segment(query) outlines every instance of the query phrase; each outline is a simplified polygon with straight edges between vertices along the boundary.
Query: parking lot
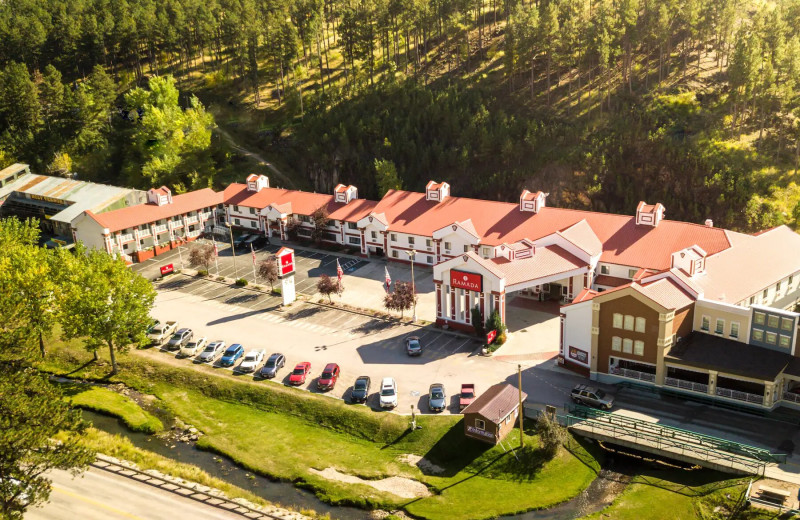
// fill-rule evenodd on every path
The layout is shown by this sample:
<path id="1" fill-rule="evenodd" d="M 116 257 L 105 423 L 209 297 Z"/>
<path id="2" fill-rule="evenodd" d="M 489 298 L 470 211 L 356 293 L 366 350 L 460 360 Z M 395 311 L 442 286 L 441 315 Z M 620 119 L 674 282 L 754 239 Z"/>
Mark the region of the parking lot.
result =
<path id="1" fill-rule="evenodd" d="M 337 258 L 345 274 L 350 275 L 370 263 L 368 260 L 324 252 L 299 249 L 295 249 L 296 267 L 295 288 L 298 293 L 312 295 L 316 293 L 316 284 L 320 275 L 324 274 L 335 277 L 337 273 Z M 263 280 L 255 280 L 252 253 L 245 249 L 237 250 L 235 256 L 231 253 L 231 244 L 216 242 L 219 254 L 215 262 L 208 266 L 211 275 L 236 279 L 244 278 L 250 283 L 269 285 Z M 190 268 L 189 259 L 190 250 L 195 243 L 209 243 L 203 239 L 170 251 L 139 264 L 133 264 L 132 269 L 153 281 L 160 277 L 160 267 L 172 263 L 176 269 L 181 268 L 181 262 L 185 268 Z M 256 259 L 256 268 L 261 261 L 268 258 L 280 249 L 280 245 L 270 244 L 255 251 Z"/>
<path id="2" fill-rule="evenodd" d="M 339 364 L 342 372 L 335 389 L 327 393 L 335 397 L 348 399 L 351 385 L 359 375 L 367 375 L 373 380 L 368 405 L 378 409 L 377 392 L 381 377 L 390 376 L 396 378 L 399 389 L 399 411 L 408 412 L 411 404 L 426 412 L 428 385 L 436 382 L 445 384 L 448 394 L 455 404 L 448 410 L 457 413 L 457 396 L 461 382 L 478 382 L 471 379 L 461 381 L 470 371 L 464 367 L 478 361 L 492 362 L 475 354 L 482 344 L 476 339 L 444 332 L 431 326 L 424 328 L 312 304 L 298 303 L 283 311 L 280 306 L 280 298 L 219 282 L 180 275 L 174 275 L 156 285 L 159 291 L 153 315 L 162 321 L 179 321 L 179 326 L 193 329 L 195 338 L 206 336 L 209 341 L 222 340 L 227 344 L 242 343 L 246 350 L 264 349 L 267 355 L 279 351 L 287 357 L 286 365 L 274 381 L 286 383 L 293 366 L 302 361 L 311 361 L 312 373 L 302 388 L 316 392 L 316 380 L 325 364 L 335 362 Z M 419 336 L 425 351 L 421 357 L 408 357 L 404 351 L 405 337 Z M 484 388 L 493 384 L 498 376 L 489 371 L 479 378 L 486 381 Z M 220 370 L 235 370 L 236 367 L 220 367 L 218 360 L 210 364 Z M 175 357 L 177 352 L 161 348 L 162 354 Z M 240 377 L 258 378 L 253 373 Z M 195 359 L 186 359 L 185 363 L 192 363 Z"/>

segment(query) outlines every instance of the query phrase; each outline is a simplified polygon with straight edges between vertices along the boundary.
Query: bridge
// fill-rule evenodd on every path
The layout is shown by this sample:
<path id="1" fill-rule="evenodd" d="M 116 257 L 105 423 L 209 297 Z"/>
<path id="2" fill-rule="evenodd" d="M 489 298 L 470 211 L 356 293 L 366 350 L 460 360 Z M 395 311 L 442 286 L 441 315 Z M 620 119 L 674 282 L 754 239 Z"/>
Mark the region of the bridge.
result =
<path id="1" fill-rule="evenodd" d="M 776 464 L 786 461 L 786 455 L 772 453 L 766 449 L 647 421 L 577 405 L 570 408 L 568 414 L 559 416 L 559 421 L 577 435 L 653 454 L 662 457 L 693 464 L 728 473 L 763 475 L 768 464 Z"/>

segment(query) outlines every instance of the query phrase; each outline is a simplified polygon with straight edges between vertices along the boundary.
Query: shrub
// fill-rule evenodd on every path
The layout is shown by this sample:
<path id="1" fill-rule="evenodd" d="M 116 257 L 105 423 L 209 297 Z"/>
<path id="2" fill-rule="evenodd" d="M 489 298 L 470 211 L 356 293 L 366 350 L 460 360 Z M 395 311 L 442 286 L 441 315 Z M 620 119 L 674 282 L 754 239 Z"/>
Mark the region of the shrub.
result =
<path id="1" fill-rule="evenodd" d="M 499 347 L 500 346 L 504 344 L 507 340 L 507 334 L 505 330 L 501 332 L 500 332 L 495 339 L 493 346 Z"/>
<path id="2" fill-rule="evenodd" d="M 197 273 L 198 276 L 208 276 L 208 271 L 204 269 L 200 269 L 202 270 L 198 270 Z"/>
<path id="3" fill-rule="evenodd" d="M 248 285 L 248 281 L 247 280 L 243 278 L 240 278 L 236 280 L 235 283 L 237 286 L 243 287 Z"/>
<path id="4" fill-rule="evenodd" d="M 477 336 L 482 337 L 486 334 L 479 306 L 477 305 L 472 308 L 471 313 L 471 320 L 474 325 L 476 334 Z"/>
<path id="5" fill-rule="evenodd" d="M 279 287 L 273 287 L 270 292 L 271 292 L 272 295 L 278 296 L 282 296 L 282 289 Z"/>
<path id="6" fill-rule="evenodd" d="M 555 455 L 559 448 L 566 442 L 568 435 L 567 430 L 546 413 L 540 413 L 537 419 L 536 426 L 537 433 L 539 437 L 539 445 L 545 454 L 551 457 Z"/>
<path id="7" fill-rule="evenodd" d="M 225 279 L 226 278 L 222 276 L 218 276 L 217 279 L 219 281 L 224 281 Z"/>

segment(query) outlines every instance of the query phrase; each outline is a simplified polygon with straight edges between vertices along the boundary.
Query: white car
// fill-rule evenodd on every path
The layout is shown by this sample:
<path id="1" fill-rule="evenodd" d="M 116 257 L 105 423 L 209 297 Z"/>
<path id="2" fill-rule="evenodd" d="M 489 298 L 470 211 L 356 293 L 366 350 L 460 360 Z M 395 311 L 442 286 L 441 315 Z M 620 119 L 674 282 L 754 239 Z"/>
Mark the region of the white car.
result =
<path id="1" fill-rule="evenodd" d="M 196 355 L 203 350 L 208 342 L 208 339 L 205 337 L 199 337 L 201 338 L 191 340 L 180 348 L 179 355 L 181 357 L 190 357 Z"/>
<path id="2" fill-rule="evenodd" d="M 238 371 L 243 372 L 253 372 L 256 370 L 263 360 L 265 355 L 265 350 L 261 349 L 262 350 L 252 350 L 248 352 L 244 357 L 240 364 L 237 368 Z"/>
<path id="3" fill-rule="evenodd" d="M 380 408 L 395 408 L 398 403 L 398 396 L 396 381 L 390 377 L 384 377 L 381 383 L 380 394 Z"/>

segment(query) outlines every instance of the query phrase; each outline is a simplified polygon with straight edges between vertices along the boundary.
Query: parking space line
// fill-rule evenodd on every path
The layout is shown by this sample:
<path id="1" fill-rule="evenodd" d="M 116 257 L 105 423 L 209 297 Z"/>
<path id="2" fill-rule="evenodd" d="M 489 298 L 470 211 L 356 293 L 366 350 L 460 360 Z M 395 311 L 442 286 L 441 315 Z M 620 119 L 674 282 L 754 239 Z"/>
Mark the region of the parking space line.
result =
<path id="1" fill-rule="evenodd" d="M 352 316 L 344 322 L 337 326 L 341 329 L 344 329 L 349 327 L 352 322 L 356 320 L 358 320 L 363 316 L 355 315 L 353 316 Z"/>
<path id="2" fill-rule="evenodd" d="M 467 339 L 463 342 L 453 351 L 454 353 L 459 351 L 465 345 L 474 341 L 473 339 Z"/>
<path id="3" fill-rule="evenodd" d="M 449 336 L 447 341 L 442 345 L 441 344 L 441 348 L 444 348 L 458 337 L 456 336 Z"/>

